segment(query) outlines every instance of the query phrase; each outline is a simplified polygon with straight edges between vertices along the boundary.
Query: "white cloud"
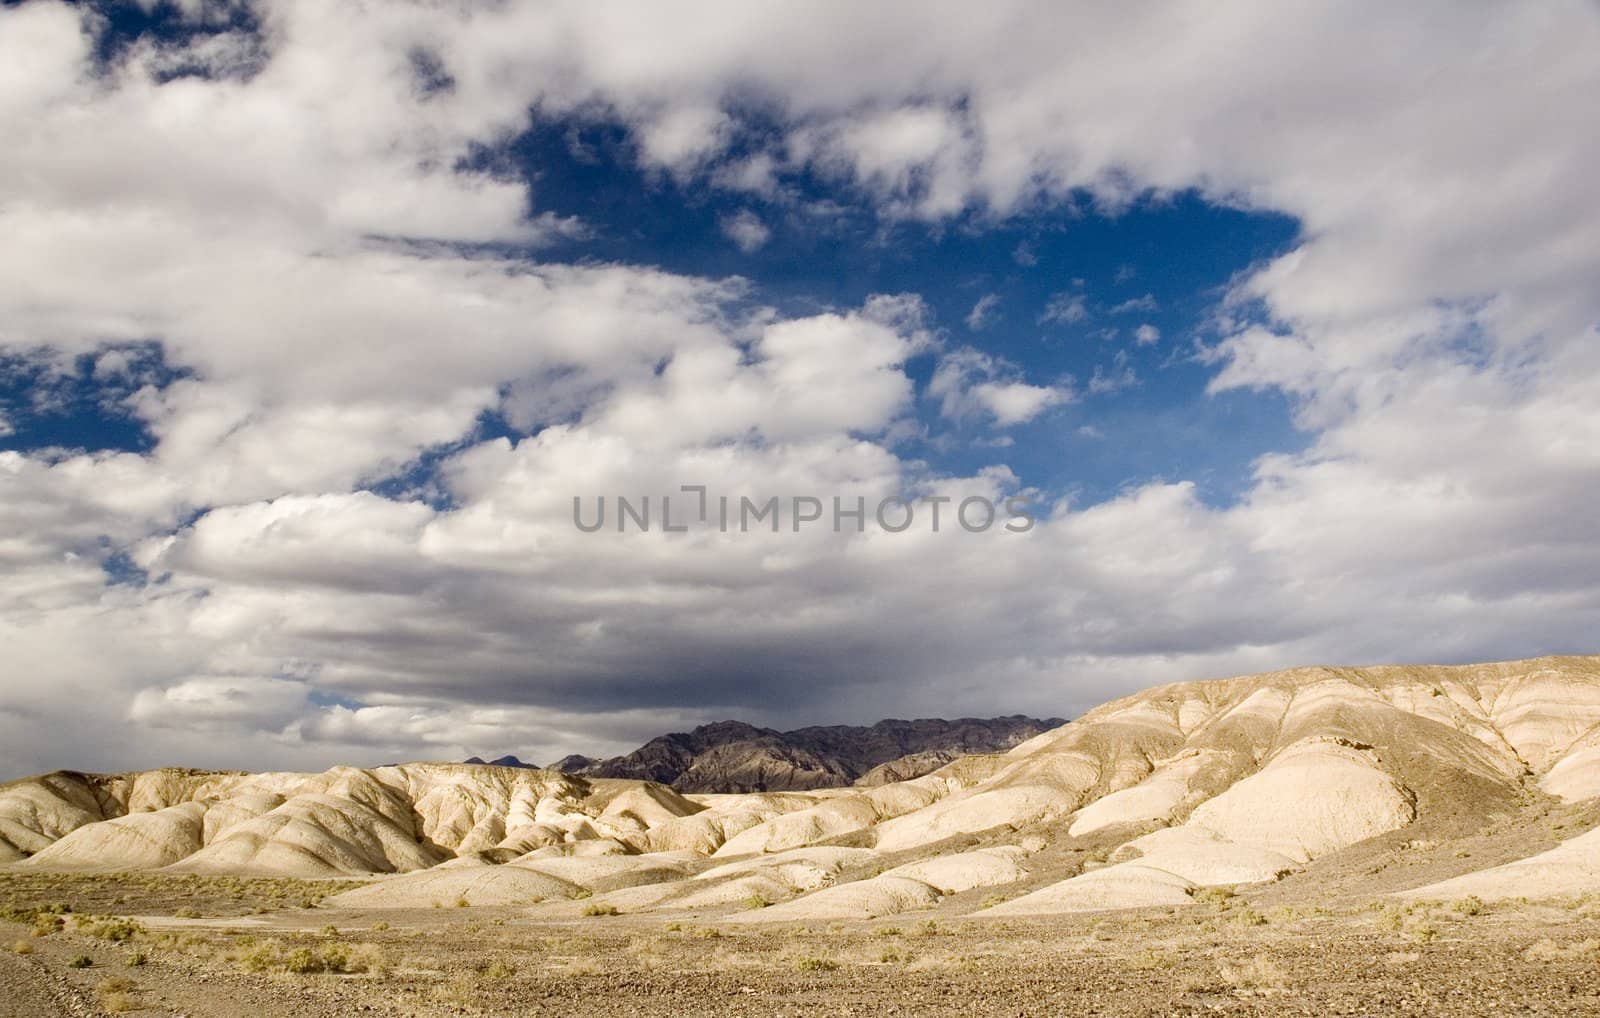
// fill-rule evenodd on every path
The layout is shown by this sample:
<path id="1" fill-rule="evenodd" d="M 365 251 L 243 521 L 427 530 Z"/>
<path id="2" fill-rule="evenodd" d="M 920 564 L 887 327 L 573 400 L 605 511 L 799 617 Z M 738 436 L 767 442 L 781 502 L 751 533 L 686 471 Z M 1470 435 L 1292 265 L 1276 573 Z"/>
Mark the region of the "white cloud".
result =
<path id="1" fill-rule="evenodd" d="M 991 293 L 980 298 L 973 306 L 966 317 L 965 322 L 969 330 L 980 331 L 993 322 L 998 315 L 998 308 L 1001 302 L 999 295 Z"/>
<path id="2" fill-rule="evenodd" d="M 1070 385 L 1039 386 L 1021 381 L 1018 367 L 1007 361 L 965 346 L 942 356 L 928 387 L 928 394 L 939 400 L 941 415 L 958 421 L 977 414 L 987 415 L 999 426 L 1004 427 L 1027 422 L 1049 407 L 1069 402 L 1074 398 Z"/>
<path id="3" fill-rule="evenodd" d="M 1161 335 L 1160 330 L 1153 325 L 1146 323 L 1137 327 L 1134 333 L 1136 344 L 1140 346 L 1149 346 L 1159 342 Z"/>
<path id="4" fill-rule="evenodd" d="M 1043 324 L 1047 323 L 1074 324 L 1087 320 L 1089 316 L 1084 296 L 1079 292 L 1064 291 L 1053 294 L 1039 318 L 1039 323 Z"/>
<path id="5" fill-rule="evenodd" d="M 7 649 L 0 770 L 172 763 L 311 765 L 496 748 L 538 754 L 626 742 L 714 714 L 813 720 L 1018 708 L 1063 714 L 1137 683 L 1323 660 L 1454 659 L 1593 648 L 1600 532 L 1590 505 L 1600 481 L 1599 344 L 1600 139 L 1589 123 L 1600 76 L 1600 15 L 1591 5 L 1307 7 L 1292 21 L 1263 8 L 1225 8 L 1196 24 L 1181 4 L 1070 11 L 962 7 L 907 35 L 904 8 L 864 4 L 822 26 L 810 9 L 729 5 L 693 18 L 676 9 L 501 5 L 439 15 L 402 6 L 267 5 L 262 55 L 240 38 L 134 50 L 100 75 L 75 9 L 38 2 L 0 12 L 0 342 L 72 355 L 156 336 L 188 380 L 133 400 L 159 443 L 151 455 L 0 456 L 0 641 Z M 746 288 L 625 265 L 548 266 L 467 251 L 540 243 L 583 226 L 546 215 L 538 186 L 456 167 L 527 124 L 529 112 L 612 115 L 629 126 L 651 168 L 771 197 L 794 175 L 816 171 L 890 218 L 1004 217 L 1083 195 L 1113 211 L 1148 189 L 1286 213 L 1301 223 L 1293 249 L 1234 281 L 1209 358 L 1214 393 L 1255 387 L 1289 393 L 1308 447 L 1264 460 L 1237 502 L 1208 505 L 1190 480 L 1137 484 L 1101 504 L 1052 504 L 1033 535 L 1016 543 L 820 536 L 586 538 L 569 527 L 573 492 L 645 492 L 696 479 L 737 491 L 1015 491 L 1004 475 L 944 478 L 891 452 L 922 327 L 880 305 L 793 318 L 737 310 Z M 941 359 L 930 392 L 947 415 L 1016 423 L 1070 397 L 968 350 Z M 456 443 L 440 508 L 352 492 L 431 448 Z M 719 163 L 747 96 L 762 95 L 776 135 L 761 153 Z M 560 422 L 518 443 L 467 439 L 505 391 L 522 419 Z M 407 54 L 418 45 L 437 53 L 452 87 L 422 96 Z M 103 562 L 125 548 L 158 582 L 108 586 Z M 149 734 L 153 718 L 187 712 L 221 727 Z M 154 74 L 184 61 L 227 73 L 212 79 Z M 354 709 L 301 701 L 301 689 L 357 698 Z"/>
<path id="6" fill-rule="evenodd" d="M 747 254 L 752 253 L 765 245 L 770 238 L 772 232 L 759 217 L 749 210 L 742 210 L 736 214 L 722 219 L 720 224 L 723 233 L 742 251 Z"/>
<path id="7" fill-rule="evenodd" d="M 1121 314 L 1139 311 L 1154 311 L 1158 309 L 1159 305 L 1153 294 L 1147 293 L 1141 297 L 1129 299 L 1111 307 L 1112 314 Z M 1119 270 L 1118 277 L 1121 282 L 1121 274 Z"/>
<path id="8" fill-rule="evenodd" d="M 1110 366 L 1102 365 L 1096 366 L 1088 386 L 1089 391 L 1093 394 L 1108 394 L 1136 386 L 1139 380 L 1137 374 L 1130 363 L 1126 351 L 1118 351 Z"/>

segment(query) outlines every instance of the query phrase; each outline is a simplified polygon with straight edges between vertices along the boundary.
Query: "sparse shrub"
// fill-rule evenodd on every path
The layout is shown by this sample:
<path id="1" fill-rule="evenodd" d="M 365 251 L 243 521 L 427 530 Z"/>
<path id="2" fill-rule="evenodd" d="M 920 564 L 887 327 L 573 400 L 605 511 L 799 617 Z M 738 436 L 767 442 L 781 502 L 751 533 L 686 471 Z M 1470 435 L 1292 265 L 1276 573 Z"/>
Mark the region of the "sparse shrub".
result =
<path id="1" fill-rule="evenodd" d="M 89 924 L 85 930 L 90 936 L 118 943 L 127 942 L 144 933 L 144 928 L 135 921 L 125 918 L 110 918 Z"/>
<path id="2" fill-rule="evenodd" d="M 20 939 L 13 942 L 12 947 L 13 954 L 21 955 L 29 955 L 34 953 L 34 947 L 30 941 Z"/>
<path id="3" fill-rule="evenodd" d="M 803 956 L 795 960 L 796 970 L 803 973 L 816 972 L 830 972 L 839 969 L 839 963 L 832 959 L 815 956 Z"/>
<path id="4" fill-rule="evenodd" d="M 1219 965 L 1220 978 L 1228 986 L 1237 989 L 1259 992 L 1275 992 L 1285 988 L 1286 978 L 1281 968 L 1266 955 L 1258 955 L 1248 960 L 1238 963 L 1223 963 Z"/>
<path id="5" fill-rule="evenodd" d="M 620 914 L 615 906 L 607 904 L 593 904 L 585 906 L 582 914 L 585 916 L 615 916 Z"/>
<path id="6" fill-rule="evenodd" d="M 454 903 L 454 907 L 459 908 L 465 908 L 469 907 L 470 903 L 468 899 L 465 895 L 460 895 Z"/>
<path id="7" fill-rule="evenodd" d="M 903 936 L 903 932 L 901 928 L 896 926 L 886 926 L 878 928 L 874 932 L 874 936 L 887 937 Z"/>
<path id="8" fill-rule="evenodd" d="M 516 975 L 517 969 L 512 965 L 501 959 L 495 958 L 480 968 L 479 972 L 484 978 L 497 981 L 508 979 Z"/>
<path id="9" fill-rule="evenodd" d="M 1410 926 L 1406 933 L 1412 938 L 1422 943 L 1430 943 L 1438 937 L 1440 931 L 1426 920 L 1422 919 Z"/>
<path id="10" fill-rule="evenodd" d="M 352 973 L 368 973 L 379 976 L 386 976 L 393 967 L 389 957 L 382 947 L 374 944 L 362 944 L 349 949 L 346 959 L 344 971 Z"/>
<path id="11" fill-rule="evenodd" d="M 1127 963 L 1129 968 L 1138 971 L 1151 971 L 1169 966 L 1173 961 L 1173 956 L 1166 952 L 1162 952 L 1151 949 L 1146 949 L 1129 958 Z"/>
<path id="12" fill-rule="evenodd" d="M 767 908 L 773 903 L 760 893 L 754 893 L 746 899 L 745 904 L 747 908 L 753 910 Z"/>
<path id="13" fill-rule="evenodd" d="M 32 923 L 32 932 L 35 937 L 42 937 L 50 935 L 64 928 L 65 922 L 58 914 L 40 913 L 34 916 Z"/>
<path id="14" fill-rule="evenodd" d="M 93 959 L 89 956 L 84 954 L 80 954 L 75 956 L 67 963 L 69 968 L 80 969 L 87 968 L 93 966 Z"/>
<path id="15" fill-rule="evenodd" d="M 245 972 L 263 972 L 271 970 L 278 964 L 279 954 L 278 945 L 274 940 L 257 943 L 247 941 L 239 945 L 239 950 L 231 957 L 236 966 Z"/>
<path id="16" fill-rule="evenodd" d="M 178 918 L 189 919 L 197 919 L 201 917 L 201 913 L 197 910 L 191 907 L 186 907 L 178 909 L 174 912 L 174 916 Z"/>
<path id="17" fill-rule="evenodd" d="M 882 963 L 886 964 L 907 961 L 910 957 L 905 953 L 892 948 L 887 948 L 880 952 L 878 960 Z"/>
<path id="18" fill-rule="evenodd" d="M 1475 916 L 1483 913 L 1486 909 L 1485 903 L 1477 896 L 1471 895 L 1454 903 L 1454 910 L 1466 916 Z"/>
<path id="19" fill-rule="evenodd" d="M 378 921 L 371 925 L 370 929 L 375 932 L 381 932 L 390 929 L 390 924 L 385 921 Z"/>
<path id="20" fill-rule="evenodd" d="M 313 974 L 323 971 L 325 967 L 321 958 L 309 948 L 302 947 L 291 950 L 283 959 L 283 966 L 285 971 L 295 974 Z"/>
<path id="21" fill-rule="evenodd" d="M 96 991 L 100 998 L 101 1007 L 109 1013 L 121 1013 L 134 1010 L 136 1005 L 130 993 L 135 987 L 131 981 L 119 978 L 109 978 L 101 981 L 96 987 Z"/>
<path id="22" fill-rule="evenodd" d="M 1244 907 L 1234 914 L 1232 921 L 1240 925 L 1249 927 L 1267 925 L 1269 921 L 1266 916 L 1249 907 Z"/>
<path id="23" fill-rule="evenodd" d="M 326 971 L 336 973 L 351 972 L 351 950 L 347 945 L 335 943 L 323 946 L 315 952 Z"/>
<path id="24" fill-rule="evenodd" d="M 141 967 L 147 964 L 147 956 L 141 951 L 136 950 L 129 953 L 125 958 L 125 964 L 129 967 Z"/>

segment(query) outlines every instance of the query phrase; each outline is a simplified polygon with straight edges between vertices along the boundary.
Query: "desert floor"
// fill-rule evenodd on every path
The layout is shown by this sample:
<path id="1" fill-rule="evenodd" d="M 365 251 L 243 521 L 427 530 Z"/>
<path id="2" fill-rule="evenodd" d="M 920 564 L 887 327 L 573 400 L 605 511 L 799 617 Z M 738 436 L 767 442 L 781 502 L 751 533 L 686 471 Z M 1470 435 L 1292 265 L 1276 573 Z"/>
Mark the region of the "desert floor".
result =
<path id="1" fill-rule="evenodd" d="M 1409 904 L 1382 899 L 1287 903 L 1279 887 L 1260 894 L 1209 891 L 1193 906 L 1018 921 L 911 914 L 884 920 L 821 924 L 731 924 L 709 915 L 680 921 L 606 914 L 534 919 L 527 908 L 467 906 L 356 912 L 317 904 L 341 883 L 246 878 L 1 873 L 0 1014 L 22 1016 L 135 1014 L 203 1016 L 444 1015 L 759 1015 L 1578 1014 L 1600 1014 L 1600 899 L 1483 905 L 1475 899 Z"/>

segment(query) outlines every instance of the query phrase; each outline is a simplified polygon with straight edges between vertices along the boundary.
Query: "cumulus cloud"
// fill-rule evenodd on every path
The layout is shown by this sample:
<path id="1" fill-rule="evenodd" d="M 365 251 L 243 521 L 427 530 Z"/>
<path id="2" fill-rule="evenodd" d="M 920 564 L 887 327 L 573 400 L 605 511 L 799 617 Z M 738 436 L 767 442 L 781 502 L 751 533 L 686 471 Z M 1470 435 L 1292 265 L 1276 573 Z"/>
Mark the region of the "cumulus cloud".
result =
<path id="1" fill-rule="evenodd" d="M 770 238 L 771 231 L 759 216 L 748 210 L 742 210 L 736 214 L 723 218 L 720 225 L 723 232 L 740 250 L 748 254 L 752 253 L 765 245 Z"/>
<path id="2" fill-rule="evenodd" d="M 1067 713 L 1137 683 L 1316 661 L 1474 658 L 1594 648 L 1600 526 L 1590 508 L 1600 477 L 1600 291 L 1600 138 L 1588 122 L 1600 79 L 1600 15 L 1590 4 L 1310 6 L 1288 20 L 1269 7 L 1211 10 L 1202 33 L 1187 6 L 952 9 L 909 36 L 902 6 L 862 5 L 820 27 L 809 9 L 725 5 L 694 18 L 670 8 L 499 5 L 436 14 L 398 6 L 263 4 L 264 34 L 134 46 L 102 68 L 82 11 L 39 1 L 0 12 L 0 345 L 98 357 L 109 377 L 127 374 L 106 346 L 155 340 L 181 379 L 131 387 L 124 398 L 156 442 L 150 453 L 0 452 L 0 641 L 7 649 L 0 771 L 186 763 L 305 767 L 497 749 L 529 754 L 606 749 L 718 714 L 784 721 L 1011 710 Z M 1112 213 L 1143 195 L 1194 189 L 1203 199 L 1297 217 L 1293 249 L 1237 277 L 1216 311 L 1221 335 L 1200 351 L 1214 394 L 1266 389 L 1290 396 L 1305 447 L 1262 458 L 1238 499 L 1212 505 L 1189 479 L 1144 480 L 1095 505 L 1044 498 L 1030 534 L 577 534 L 569 518 L 573 494 L 657 492 L 696 482 L 730 491 L 1005 496 L 1029 490 L 1005 468 L 951 478 L 896 453 L 891 437 L 916 394 L 907 362 L 932 345 L 914 302 L 901 298 L 789 317 L 751 306 L 749 286 L 626 264 L 546 264 L 536 252 L 584 225 L 548 215 L 537 187 L 477 168 L 474 153 L 527 127 L 529 113 L 606 115 L 626 127 L 650 170 L 765 196 L 810 173 L 889 220 L 1003 217 L 1081 199 Z M 1031 383 L 992 355 L 960 348 L 939 359 L 926 392 L 947 416 L 1015 425 L 1071 398 L 1065 386 Z M 437 498 L 363 493 L 427 455 L 440 457 Z M 764 151 L 729 157 L 752 94 L 773 126 Z M 502 410 L 529 425 L 527 436 L 479 440 L 482 414 Z M 1081 322 L 1089 310 L 1071 289 L 1048 321 Z"/>
<path id="3" fill-rule="evenodd" d="M 1051 297 L 1039 318 L 1040 323 L 1074 324 L 1087 320 L 1089 316 L 1085 298 L 1080 292 L 1058 292 Z"/>
<path id="4" fill-rule="evenodd" d="M 958 421 L 977 414 L 986 414 L 1001 427 L 1027 422 L 1049 407 L 1072 401 L 1073 394 L 1069 384 L 1046 386 L 1030 384 L 1020 379 L 1020 369 L 1008 361 L 969 347 L 963 347 L 945 354 L 941 359 L 928 385 L 928 394 L 939 400 L 941 415 Z"/>
<path id="5" fill-rule="evenodd" d="M 1136 327 L 1134 334 L 1136 344 L 1140 346 L 1147 346 L 1156 344 L 1161 338 L 1160 330 L 1152 324 L 1146 323 Z"/>

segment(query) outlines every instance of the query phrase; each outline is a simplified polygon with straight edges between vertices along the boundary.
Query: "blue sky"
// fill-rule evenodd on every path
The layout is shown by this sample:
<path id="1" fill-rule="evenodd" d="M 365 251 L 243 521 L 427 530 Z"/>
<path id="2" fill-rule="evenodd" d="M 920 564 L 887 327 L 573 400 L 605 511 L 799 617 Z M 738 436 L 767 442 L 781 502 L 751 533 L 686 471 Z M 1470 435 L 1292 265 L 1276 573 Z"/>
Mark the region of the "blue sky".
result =
<path id="1" fill-rule="evenodd" d="M 938 223 L 886 219 L 856 194 L 805 172 L 769 201 L 710 188 L 703 173 L 683 178 L 642 166 L 622 126 L 593 118 L 559 116 L 467 161 L 526 185 L 538 211 L 583 222 L 579 234 L 505 254 L 534 261 L 645 264 L 684 275 L 748 280 L 747 301 L 793 315 L 858 306 L 875 293 L 919 295 L 943 344 L 972 346 L 1012 362 L 1031 380 L 1074 382 L 1077 398 L 1009 431 L 1009 445 L 996 450 L 986 429 L 966 421 L 941 421 L 935 400 L 923 399 L 915 409 L 924 433 L 904 440 L 903 451 L 941 471 L 970 472 L 1001 462 L 1048 495 L 1095 503 L 1152 478 L 1192 478 L 1208 504 L 1227 505 L 1248 487 L 1253 460 L 1263 453 L 1303 448 L 1288 401 L 1273 391 L 1206 392 L 1212 372 L 1198 354 L 1218 339 L 1217 304 L 1233 278 L 1291 248 L 1297 224 L 1288 216 L 1210 203 L 1194 192 L 1140 196 L 1126 207 L 1107 207 L 1085 191 L 1057 204 L 1004 216 L 976 212 Z M 0 448 L 148 451 L 155 443 L 123 405 L 125 381 L 96 379 L 92 354 L 63 365 L 13 355 L 1 370 L 0 408 L 13 429 Z M 159 336 L 129 348 L 161 386 L 182 373 L 164 362 Z M 743 214 L 770 232 L 758 248 L 744 249 L 727 233 L 727 222 Z M 1046 320 L 1051 301 L 1062 295 L 1081 301 L 1081 319 Z M 910 377 L 925 386 L 937 360 L 933 350 L 910 363 Z M 405 484 L 424 484 L 437 458 L 430 455 L 403 472 Z M 519 433 L 491 413 L 479 435 Z M 1161 338 L 1143 344 L 1136 338 L 1140 327 L 1153 328 Z"/>
<path id="2" fill-rule="evenodd" d="M 958 714 L 1067 715 L 1151 683 L 1323 663 L 1480 660 L 1591 651 L 1600 595 L 1599 483 L 1600 187 L 1590 99 L 1600 86 L 1600 11 L 1581 3 L 1466 10 L 1455 4 L 1209 8 L 1200 27 L 1190 6 L 698 4 L 696 10 L 526 4 L 350 7 L 282 1 L 72 4 L 38 0 L 0 5 L 0 642 L 11 656 L 0 700 L 0 776 L 51 767 L 266 766 L 617 752 L 664 730 L 727 717 L 780 726 Z M 670 492 L 687 482 L 737 494 L 1031 498 L 1040 522 L 1026 533 L 584 533 L 572 526 L 573 497 Z"/>

